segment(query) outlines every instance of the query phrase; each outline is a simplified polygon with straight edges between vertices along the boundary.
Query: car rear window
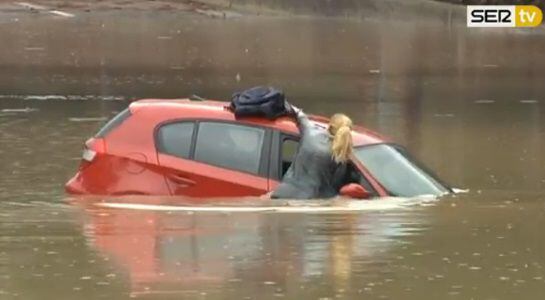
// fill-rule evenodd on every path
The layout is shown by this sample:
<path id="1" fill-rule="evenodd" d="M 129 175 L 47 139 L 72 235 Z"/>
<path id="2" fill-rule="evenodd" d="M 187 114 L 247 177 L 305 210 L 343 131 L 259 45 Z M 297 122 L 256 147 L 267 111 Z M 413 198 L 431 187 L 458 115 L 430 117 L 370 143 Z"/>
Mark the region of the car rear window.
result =
<path id="1" fill-rule="evenodd" d="M 107 136 L 110 132 L 119 126 L 127 119 L 131 116 L 131 113 L 128 107 L 127 109 L 126 109 L 122 111 L 104 125 L 98 132 L 95 136 L 95 137 L 99 138 L 103 138 Z"/>
<path id="2" fill-rule="evenodd" d="M 159 152 L 183 158 L 189 158 L 191 149 L 193 132 L 195 125 L 193 122 L 181 122 L 177 123 L 172 123 L 164 125 L 158 131 L 156 143 Z"/>

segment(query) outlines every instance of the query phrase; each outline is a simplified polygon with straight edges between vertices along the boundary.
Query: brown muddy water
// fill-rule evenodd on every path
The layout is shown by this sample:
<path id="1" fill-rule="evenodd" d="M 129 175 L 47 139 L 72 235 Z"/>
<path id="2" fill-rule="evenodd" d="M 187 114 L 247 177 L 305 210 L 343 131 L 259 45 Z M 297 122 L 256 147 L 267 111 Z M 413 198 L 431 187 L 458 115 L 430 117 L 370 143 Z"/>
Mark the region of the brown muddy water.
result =
<path id="1" fill-rule="evenodd" d="M 5 8 L 0 11 L 0 166 L 0 299 L 515 299 L 542 299 L 545 292 L 545 182 L 544 151 L 545 59 L 543 30 L 468 30 L 461 24 L 370 20 L 356 22 L 303 18 L 253 18 L 214 19 L 175 12 L 118 12 L 76 13 L 72 18 Z M 148 97 L 181 97 L 193 94 L 226 100 L 233 91 L 257 84 L 270 84 L 283 88 L 294 103 L 313 113 L 347 112 L 359 123 L 397 140 L 453 186 L 470 189 L 470 193 L 431 201 L 412 199 L 386 199 L 359 204 L 360 210 L 342 213 L 201 213 L 145 211 L 103 208 L 92 205 L 96 199 L 70 199 L 63 193 L 63 184 L 77 169 L 83 141 L 95 133 L 102 123 L 134 99 Z"/>

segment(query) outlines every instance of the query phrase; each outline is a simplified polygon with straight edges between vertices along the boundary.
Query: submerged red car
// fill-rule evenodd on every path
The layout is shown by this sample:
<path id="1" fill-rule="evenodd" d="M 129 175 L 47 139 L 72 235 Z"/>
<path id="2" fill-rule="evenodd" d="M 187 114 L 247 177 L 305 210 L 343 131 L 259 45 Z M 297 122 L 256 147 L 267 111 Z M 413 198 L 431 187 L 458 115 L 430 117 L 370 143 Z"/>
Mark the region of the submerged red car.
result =
<path id="1" fill-rule="evenodd" d="M 286 117 L 270 120 L 262 118 L 252 118 L 236 119 L 227 102 L 179 100 L 141 100 L 134 102 L 112 119 L 93 137 L 86 142 L 78 172 L 65 184 L 66 191 L 71 194 L 116 195 L 177 195 L 193 197 L 233 197 L 262 195 L 273 190 L 289 167 L 298 145 L 298 129 L 293 119 Z M 375 133 L 357 126 L 353 131 L 354 149 L 346 179 L 347 187 L 340 194 L 360 198 L 394 196 L 439 195 L 451 192 L 450 188 L 412 159 L 402 147 L 384 139 Z M 316 126 L 327 127 L 328 118 L 310 116 Z"/>

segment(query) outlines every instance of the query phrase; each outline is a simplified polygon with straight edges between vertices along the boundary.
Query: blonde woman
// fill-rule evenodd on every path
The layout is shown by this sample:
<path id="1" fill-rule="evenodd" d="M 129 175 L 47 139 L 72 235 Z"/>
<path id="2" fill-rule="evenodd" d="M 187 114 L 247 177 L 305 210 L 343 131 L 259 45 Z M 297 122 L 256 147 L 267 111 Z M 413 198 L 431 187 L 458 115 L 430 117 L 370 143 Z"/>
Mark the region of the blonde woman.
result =
<path id="1" fill-rule="evenodd" d="M 331 198 L 337 196 L 345 177 L 346 164 L 352 151 L 352 138 L 351 134 L 352 122 L 350 118 L 343 114 L 336 114 L 331 117 L 327 130 L 313 126 L 306 115 L 299 109 L 294 107 L 293 111 L 296 116 L 301 137 L 298 149 L 292 164 L 286 173 L 281 183 L 272 194 L 270 198 L 296 199 Z"/>

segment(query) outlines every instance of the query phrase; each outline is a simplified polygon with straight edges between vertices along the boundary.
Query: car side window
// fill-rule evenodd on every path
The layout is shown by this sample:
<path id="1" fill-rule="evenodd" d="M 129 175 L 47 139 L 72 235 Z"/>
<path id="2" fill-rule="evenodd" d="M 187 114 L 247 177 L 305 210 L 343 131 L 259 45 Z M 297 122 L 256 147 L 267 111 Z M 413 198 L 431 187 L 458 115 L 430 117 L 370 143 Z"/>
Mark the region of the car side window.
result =
<path id="1" fill-rule="evenodd" d="M 180 122 L 176 123 L 170 123 L 160 127 L 157 136 L 156 142 L 158 151 L 162 153 L 171 155 L 186 159 L 190 158 L 193 133 L 194 133 L 195 123 L 191 122 Z"/>
<path id="2" fill-rule="evenodd" d="M 282 138 L 281 153 L 281 161 L 280 159 L 281 164 L 280 169 L 281 171 L 280 178 L 283 178 L 289 168 L 293 162 L 295 158 L 299 144 L 299 142 L 294 138 L 288 137 Z"/>
<path id="3" fill-rule="evenodd" d="M 259 169 L 265 133 L 264 129 L 248 126 L 215 122 L 200 122 L 195 149 L 194 160 L 218 166 L 255 174 L 259 174 Z"/>

